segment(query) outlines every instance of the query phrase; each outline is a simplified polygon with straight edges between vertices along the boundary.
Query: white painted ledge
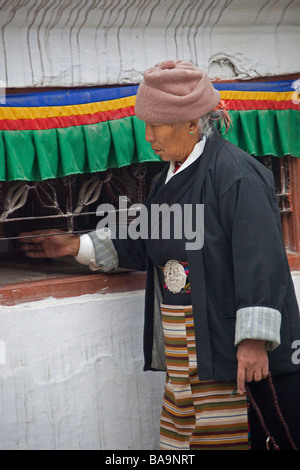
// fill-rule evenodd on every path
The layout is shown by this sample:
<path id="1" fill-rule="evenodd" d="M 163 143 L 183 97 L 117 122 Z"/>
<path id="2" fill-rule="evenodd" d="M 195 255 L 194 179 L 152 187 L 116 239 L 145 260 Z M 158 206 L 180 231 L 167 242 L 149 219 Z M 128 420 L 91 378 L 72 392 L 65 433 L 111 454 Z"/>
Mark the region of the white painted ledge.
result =
<path id="1" fill-rule="evenodd" d="M 155 0 L 146 2 L 141 0 L 102 0 L 48 1 L 36 0 L 12 1 L 0 0 L 0 21 L 1 31 L 0 54 L 0 78 L 8 87 L 73 86 L 82 86 L 140 82 L 144 69 L 165 58 L 190 60 L 207 71 L 212 78 L 253 78 L 265 75 L 285 74 L 299 72 L 300 64 L 298 45 L 300 37 L 299 20 L 299 2 L 287 0 L 268 1 L 262 0 L 221 0 L 212 2 L 208 0 Z"/>
<path id="2" fill-rule="evenodd" d="M 9 307 L 0 307 L 1 334 L 0 357 L 6 361 L 0 364 L 1 387 L 0 392 L 0 450 L 11 450 L 154 450 L 158 448 L 159 430 L 159 421 L 165 373 L 143 372 L 143 357 L 142 348 L 144 291 L 125 294 L 90 295 L 67 299 L 50 299 Z M 6 350 L 3 355 L 3 343 Z"/>

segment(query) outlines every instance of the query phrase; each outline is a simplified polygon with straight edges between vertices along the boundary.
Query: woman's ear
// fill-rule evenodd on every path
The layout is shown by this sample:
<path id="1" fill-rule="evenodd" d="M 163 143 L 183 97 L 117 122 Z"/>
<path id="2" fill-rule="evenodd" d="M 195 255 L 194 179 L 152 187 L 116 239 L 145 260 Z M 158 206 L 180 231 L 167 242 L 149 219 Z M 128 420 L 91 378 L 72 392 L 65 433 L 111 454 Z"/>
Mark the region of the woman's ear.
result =
<path id="1" fill-rule="evenodd" d="M 199 121 L 196 119 L 189 121 L 189 132 L 191 135 L 196 134 L 198 134 L 199 130 Z"/>

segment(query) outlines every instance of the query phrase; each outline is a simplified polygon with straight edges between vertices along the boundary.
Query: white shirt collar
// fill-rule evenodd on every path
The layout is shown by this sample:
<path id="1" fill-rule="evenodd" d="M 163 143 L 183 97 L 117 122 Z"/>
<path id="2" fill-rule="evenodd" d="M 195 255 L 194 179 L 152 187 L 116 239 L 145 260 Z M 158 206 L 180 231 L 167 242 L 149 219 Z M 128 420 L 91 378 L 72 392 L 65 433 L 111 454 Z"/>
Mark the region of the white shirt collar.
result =
<path id="1" fill-rule="evenodd" d="M 182 171 L 199 158 L 202 154 L 205 146 L 206 140 L 206 135 L 203 135 L 201 140 L 195 145 L 191 153 L 175 173 L 174 172 L 175 166 L 175 162 L 171 161 L 165 182 L 165 184 L 174 176 L 178 174 L 178 173 Z"/>

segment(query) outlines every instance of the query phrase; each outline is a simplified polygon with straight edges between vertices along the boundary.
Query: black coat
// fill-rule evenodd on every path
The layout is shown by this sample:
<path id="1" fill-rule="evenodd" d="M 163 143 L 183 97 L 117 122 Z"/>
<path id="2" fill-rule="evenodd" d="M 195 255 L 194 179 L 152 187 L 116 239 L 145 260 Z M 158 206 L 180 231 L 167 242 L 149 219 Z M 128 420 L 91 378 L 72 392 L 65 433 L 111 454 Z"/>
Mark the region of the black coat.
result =
<path id="1" fill-rule="evenodd" d="M 198 369 L 200 380 L 234 381 L 237 371 L 236 347 L 234 346 L 236 315 L 237 310 L 245 307 L 258 306 L 270 307 L 281 312 L 281 345 L 269 353 L 270 370 L 273 376 L 299 370 L 300 365 L 294 364 L 292 358 L 294 351 L 292 347 L 294 341 L 300 339 L 300 322 L 299 311 L 281 232 L 280 217 L 274 189 L 273 173 L 252 157 L 218 135 L 214 135 L 206 144 L 197 169 L 192 196 L 192 203 L 204 203 L 205 219 L 204 245 L 202 249 L 187 251 L 195 328 Z M 127 240 L 113 240 L 119 259 L 119 266 L 139 270 L 147 270 L 144 340 L 145 370 L 160 368 L 159 363 L 163 364 L 163 360 L 157 362 L 155 348 L 162 349 L 156 334 L 159 327 L 154 315 L 158 305 L 155 299 L 155 269 L 147 253 L 147 243 L 143 240 Z M 156 183 L 147 203 L 148 206 L 167 175 L 168 164 Z"/>

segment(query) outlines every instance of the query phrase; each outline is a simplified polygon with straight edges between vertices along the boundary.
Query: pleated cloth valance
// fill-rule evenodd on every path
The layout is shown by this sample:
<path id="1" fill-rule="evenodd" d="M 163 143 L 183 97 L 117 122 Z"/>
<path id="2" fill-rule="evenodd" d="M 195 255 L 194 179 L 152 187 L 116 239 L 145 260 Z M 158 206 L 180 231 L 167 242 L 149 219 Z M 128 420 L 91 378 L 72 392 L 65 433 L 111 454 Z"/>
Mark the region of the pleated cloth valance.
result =
<path id="1" fill-rule="evenodd" d="M 134 163 L 160 160 L 145 140 L 144 136 L 145 124 L 134 116 L 134 106 L 137 86 L 77 89 L 8 95 L 0 102 L 0 181 L 22 180 L 37 181 L 60 177 L 72 174 L 91 173 L 124 166 Z M 300 157 L 299 132 L 300 122 L 299 105 L 291 80 L 267 82 L 217 83 L 215 87 L 220 90 L 221 97 L 226 103 L 232 122 L 229 132 L 224 137 L 254 156 L 270 155 L 281 157 L 285 155 Z"/>

